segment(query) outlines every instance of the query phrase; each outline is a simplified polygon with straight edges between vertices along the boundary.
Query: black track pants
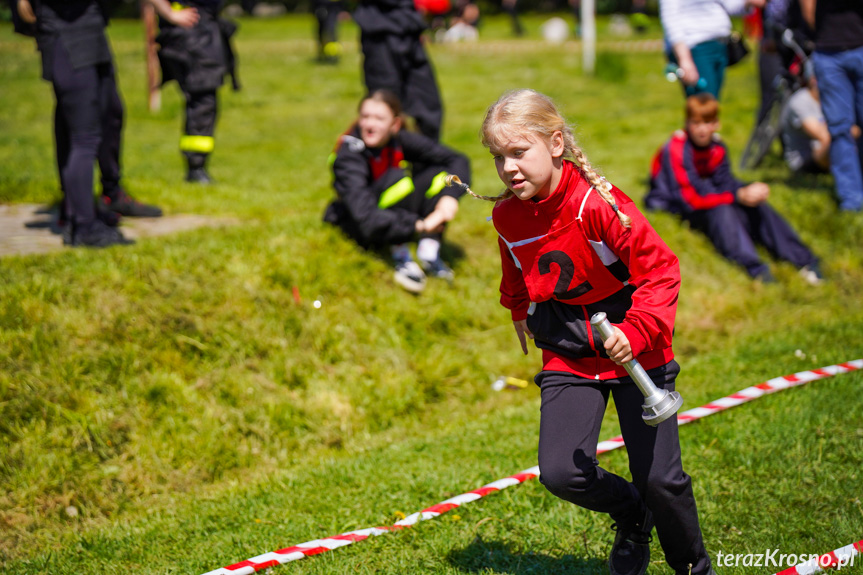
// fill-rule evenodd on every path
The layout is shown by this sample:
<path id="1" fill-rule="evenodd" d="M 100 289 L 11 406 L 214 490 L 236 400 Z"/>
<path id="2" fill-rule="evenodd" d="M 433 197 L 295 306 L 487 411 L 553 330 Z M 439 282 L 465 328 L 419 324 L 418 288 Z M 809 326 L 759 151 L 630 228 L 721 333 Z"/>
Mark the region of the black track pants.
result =
<path id="1" fill-rule="evenodd" d="M 541 415 L 539 445 L 540 480 L 549 491 L 560 498 L 590 510 L 606 513 L 622 527 L 629 528 L 643 517 L 645 504 L 653 513 L 657 533 L 668 563 L 678 574 L 689 573 L 702 574 L 710 567 L 710 560 L 704 547 L 690 477 L 683 471 L 676 416 L 653 428 L 645 424 L 641 417 L 644 397 L 629 377 L 601 382 L 561 372 L 540 372 L 535 379 L 541 390 Z M 610 394 L 613 396 L 629 458 L 631 482 L 600 467 L 596 458 L 601 424 Z M 673 390 L 679 367 L 673 362 L 648 372 L 658 387 Z"/>

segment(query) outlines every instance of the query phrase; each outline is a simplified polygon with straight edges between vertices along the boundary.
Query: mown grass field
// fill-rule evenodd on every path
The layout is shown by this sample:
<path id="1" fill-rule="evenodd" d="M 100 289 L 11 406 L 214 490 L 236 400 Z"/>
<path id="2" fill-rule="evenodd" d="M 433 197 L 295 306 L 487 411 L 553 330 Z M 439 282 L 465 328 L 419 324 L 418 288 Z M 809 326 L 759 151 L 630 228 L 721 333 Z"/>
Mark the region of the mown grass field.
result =
<path id="1" fill-rule="evenodd" d="M 316 65 L 310 15 L 265 21 L 242 20 L 237 42 L 244 91 L 223 90 L 212 173 L 220 184 L 206 188 L 185 184 L 177 147 L 182 109 L 176 87 L 166 88 L 160 113 L 146 111 L 142 32 L 137 21 L 116 21 L 109 27 L 127 113 L 124 146 L 125 185 L 135 195 L 173 212 L 232 217 L 241 224 L 140 241 L 133 247 L 0 258 L 0 572 L 12 574 L 202 573 L 273 550 L 363 527 L 389 525 L 405 515 L 535 465 L 538 390 L 495 393 L 489 384 L 502 374 L 530 379 L 540 365 L 536 349 L 523 358 L 498 296 L 499 262 L 487 203 L 464 199 L 444 252 L 458 275 L 453 287 L 434 282 L 417 298 L 395 287 L 388 263 L 361 251 L 319 220 L 331 194 L 326 159 L 337 137 L 352 120 L 362 89 L 356 29 L 348 22 L 341 27 L 346 52 L 340 66 Z M 775 155 L 756 172 L 740 175 L 772 184 L 772 201 L 821 257 L 829 282 L 812 289 L 786 264 L 773 265 L 778 285 L 756 285 L 670 216 L 651 214 L 651 222 L 681 258 L 683 281 L 674 347 L 684 371 L 678 382 L 687 409 L 777 376 L 863 357 L 863 216 L 838 213 L 828 177 L 791 180 Z M 820 553 L 863 539 L 863 439 L 861 374 L 852 372 L 774 395 L 681 428 L 684 463 L 693 480 L 710 553 Z M 682 121 L 680 88 L 664 80 L 662 53 L 610 40 L 601 21 L 598 74 L 584 77 L 577 43 L 551 47 L 539 41 L 540 17 L 528 17 L 529 37 L 511 41 L 506 19 L 487 18 L 478 45 L 430 46 L 445 104 L 444 141 L 472 157 L 474 191 L 492 195 L 501 187 L 477 134 L 485 108 L 506 89 L 531 86 L 556 98 L 592 162 L 633 198 L 642 197 L 651 154 Z M 612 537 L 607 518 L 565 505 L 532 481 L 401 532 L 272 569 L 277 573 L 602 573 Z M 0 27 L 0 202 L 54 202 L 58 197 L 51 140 L 52 93 L 39 78 L 39 60 L 32 42 Z M 758 97 L 752 57 L 730 72 L 724 92 L 723 134 L 736 158 L 745 143 Z M 625 475 L 627 454 L 621 450 L 601 457 L 605 466 Z M 773 573 L 780 568 L 722 567 L 721 573 Z M 601 437 L 617 435 L 616 415 L 610 407 Z M 656 541 L 651 573 L 669 572 Z"/>

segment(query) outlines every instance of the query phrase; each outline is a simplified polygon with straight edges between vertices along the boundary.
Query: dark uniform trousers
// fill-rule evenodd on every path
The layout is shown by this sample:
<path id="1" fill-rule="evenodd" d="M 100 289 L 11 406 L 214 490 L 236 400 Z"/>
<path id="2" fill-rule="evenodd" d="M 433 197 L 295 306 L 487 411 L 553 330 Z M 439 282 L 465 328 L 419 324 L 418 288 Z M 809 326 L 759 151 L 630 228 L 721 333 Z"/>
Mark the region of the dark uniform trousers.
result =
<path id="1" fill-rule="evenodd" d="M 331 45 L 338 41 L 337 32 L 338 16 L 344 8 L 344 2 L 341 0 L 315 0 L 314 5 L 314 11 L 318 26 L 318 35 L 319 57 L 329 57 L 336 56 L 338 53 L 333 53 Z"/>
<path id="2" fill-rule="evenodd" d="M 440 96 L 432 67 L 418 34 L 401 35 L 364 32 L 361 37 L 362 50 L 364 57 L 363 67 L 366 86 L 370 94 L 379 89 L 387 89 L 398 95 L 404 106 L 406 114 L 414 118 L 421 133 L 434 140 L 439 140 L 443 114 Z"/>
<path id="3" fill-rule="evenodd" d="M 112 64 L 108 63 L 85 66 L 75 69 L 66 49 L 60 41 L 52 44 L 51 73 L 56 100 L 55 119 L 55 132 L 58 168 L 60 175 L 61 186 L 64 191 L 64 212 L 78 226 L 85 227 L 95 220 L 95 210 L 93 200 L 93 169 L 103 142 L 103 109 L 108 106 L 112 93 L 117 94 Z M 118 160 L 116 173 L 119 177 Z"/>
<path id="4" fill-rule="evenodd" d="M 183 90 L 186 103 L 184 135 L 181 139 L 180 148 L 187 160 L 189 168 L 194 169 L 204 167 L 208 156 L 214 148 L 214 135 L 218 109 L 217 90 L 207 91 L 191 92 Z"/>
<path id="5" fill-rule="evenodd" d="M 98 65 L 96 71 L 97 83 L 86 82 L 84 88 L 97 87 L 101 120 L 100 142 L 97 153 L 97 158 L 101 176 L 102 194 L 115 200 L 120 191 L 121 169 L 120 160 L 122 133 L 124 118 L 124 107 L 117 88 L 115 72 L 112 63 Z M 64 170 L 68 164 L 71 151 L 71 129 L 67 120 L 68 112 L 64 113 L 62 105 L 55 106 L 54 130 L 55 134 L 56 155 L 62 188 L 66 189 L 64 182 Z M 68 78 L 60 81 L 68 88 Z M 92 120 L 82 117 L 77 118 L 88 123 Z M 90 98 L 84 97 L 79 100 L 86 102 Z M 101 68 L 107 66 L 107 71 Z M 75 118 L 77 114 L 70 116 Z M 70 70 L 66 68 L 63 72 Z"/>
<path id="6" fill-rule="evenodd" d="M 788 222 L 765 201 L 756 207 L 748 207 L 737 204 L 722 205 L 707 210 L 697 211 L 686 217 L 692 227 L 704 233 L 723 256 L 745 268 L 751 277 L 756 277 L 770 268 L 761 260 L 756 247 L 757 243 L 763 244 L 773 257 L 790 262 L 799 268 L 814 263 L 817 259 L 814 255 L 803 243 Z"/>
<path id="7" fill-rule="evenodd" d="M 538 453 L 541 483 L 557 497 L 591 510 L 606 513 L 621 527 L 629 529 L 643 518 L 645 505 L 652 511 L 657 533 L 668 563 L 678 574 L 705 573 L 710 566 L 710 559 L 704 547 L 690 477 L 683 471 L 676 416 L 650 428 L 641 418 L 644 397 L 629 377 L 601 382 L 562 372 L 542 371 L 534 378 L 541 389 L 541 415 Z M 600 428 L 610 394 L 613 396 L 628 454 L 632 483 L 600 467 L 596 459 Z M 673 361 L 666 365 L 647 372 L 658 387 L 672 391 L 680 367 Z"/>
<path id="8" fill-rule="evenodd" d="M 215 148 L 214 135 L 218 111 L 217 89 L 222 85 L 224 76 L 229 73 L 233 76 L 235 89 L 239 88 L 234 71 L 234 59 L 229 40 L 235 29 L 233 25 L 218 19 L 218 1 L 195 1 L 189 0 L 181 3 L 198 9 L 200 20 L 193 28 L 183 29 L 169 25 L 162 21 L 162 27 L 157 40 L 160 46 L 159 56 L 164 84 L 176 79 L 186 100 L 184 132 L 180 140 L 180 150 L 186 158 L 190 169 L 203 168 L 209 155 Z"/>

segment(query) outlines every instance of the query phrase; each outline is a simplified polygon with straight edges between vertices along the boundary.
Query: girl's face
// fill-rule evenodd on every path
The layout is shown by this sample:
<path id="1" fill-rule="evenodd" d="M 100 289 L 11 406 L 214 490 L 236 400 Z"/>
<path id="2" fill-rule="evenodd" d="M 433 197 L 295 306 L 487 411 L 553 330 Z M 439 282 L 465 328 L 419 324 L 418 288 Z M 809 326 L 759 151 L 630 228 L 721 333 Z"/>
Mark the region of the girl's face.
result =
<path id="1" fill-rule="evenodd" d="M 498 175 L 502 182 L 521 200 L 535 198 L 540 200 L 546 198 L 557 187 L 561 173 L 561 161 L 564 151 L 564 140 L 561 132 L 556 130 L 548 143 L 538 138 L 519 135 L 501 147 L 491 149 Z"/>
<path id="2" fill-rule="evenodd" d="M 360 107 L 358 124 L 361 137 L 366 146 L 370 148 L 379 148 L 385 146 L 389 141 L 401 128 L 401 118 L 397 117 L 386 103 L 375 100 L 366 100 Z"/>

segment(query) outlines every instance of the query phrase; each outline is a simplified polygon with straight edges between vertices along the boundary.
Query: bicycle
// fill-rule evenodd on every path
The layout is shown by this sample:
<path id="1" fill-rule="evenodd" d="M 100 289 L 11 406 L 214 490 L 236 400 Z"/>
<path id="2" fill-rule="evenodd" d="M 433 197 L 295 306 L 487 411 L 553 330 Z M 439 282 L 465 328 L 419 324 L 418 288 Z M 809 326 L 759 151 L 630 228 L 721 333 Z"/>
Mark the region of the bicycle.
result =
<path id="1" fill-rule="evenodd" d="M 783 76 L 778 76 L 774 81 L 773 94 L 769 109 L 762 119 L 755 127 L 742 153 L 739 166 L 741 170 L 755 169 L 760 164 L 772 148 L 781 131 L 780 122 L 781 114 L 793 92 L 788 79 Z"/>
<path id="2" fill-rule="evenodd" d="M 781 131 L 780 121 L 782 112 L 791 96 L 796 90 L 798 86 L 797 78 L 787 69 L 785 74 L 778 75 L 773 84 L 773 93 L 769 108 L 767 112 L 754 128 L 741 156 L 739 166 L 741 170 L 755 169 L 760 164 L 772 148 Z M 790 29 L 786 29 L 781 36 L 781 40 L 784 45 L 792 50 L 799 60 L 801 67 L 806 65 L 808 61 L 808 56 L 795 39 L 793 33 Z"/>

